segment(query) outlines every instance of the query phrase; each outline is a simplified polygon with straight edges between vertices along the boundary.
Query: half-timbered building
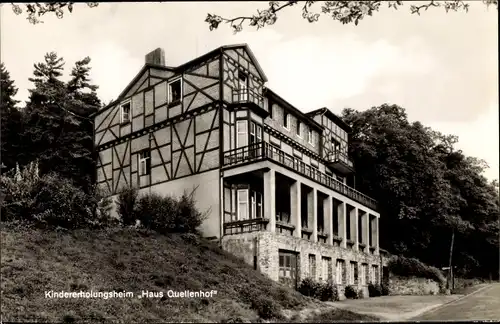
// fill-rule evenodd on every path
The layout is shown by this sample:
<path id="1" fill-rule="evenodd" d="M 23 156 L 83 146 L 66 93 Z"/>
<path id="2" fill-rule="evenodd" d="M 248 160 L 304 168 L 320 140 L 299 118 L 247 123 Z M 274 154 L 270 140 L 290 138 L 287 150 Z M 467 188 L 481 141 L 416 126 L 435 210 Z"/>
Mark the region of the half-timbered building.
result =
<path id="1" fill-rule="evenodd" d="M 223 248 L 240 256 L 247 262 L 276 280 L 295 286 L 301 278 L 312 277 L 318 280 L 332 280 L 342 287 L 351 283 L 365 289 L 368 283 L 380 280 L 382 266 L 378 239 L 379 217 L 376 201 L 353 188 L 354 166 L 347 153 L 350 127 L 326 107 L 305 114 L 266 86 L 267 78 L 249 47 L 244 44 L 221 47 L 177 67 L 167 66 L 162 48 L 147 54 L 144 66 L 116 100 L 95 115 L 95 146 L 98 153 L 97 182 L 115 195 L 124 187 L 130 186 L 167 195 L 178 195 L 197 186 L 196 199 L 199 209 L 209 214 L 201 229 L 205 236 L 218 238 Z"/>

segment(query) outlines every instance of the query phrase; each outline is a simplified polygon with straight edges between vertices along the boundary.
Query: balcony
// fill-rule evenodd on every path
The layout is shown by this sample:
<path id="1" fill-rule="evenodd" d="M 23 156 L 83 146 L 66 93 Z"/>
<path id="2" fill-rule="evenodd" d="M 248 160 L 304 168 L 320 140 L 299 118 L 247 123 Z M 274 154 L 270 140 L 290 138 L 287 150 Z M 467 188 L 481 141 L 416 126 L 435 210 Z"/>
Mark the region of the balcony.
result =
<path id="1" fill-rule="evenodd" d="M 326 156 L 325 159 L 329 164 L 329 166 L 333 168 L 343 174 L 348 174 L 353 172 L 354 168 L 352 160 L 348 157 L 346 153 L 338 151 L 336 151 Z"/>
<path id="2" fill-rule="evenodd" d="M 306 177 L 354 200 L 374 210 L 377 208 L 377 202 L 373 199 L 350 187 L 330 176 L 307 164 L 293 156 L 265 142 L 262 142 L 224 152 L 224 166 L 232 166 L 245 163 L 265 160 L 269 160 L 280 165 L 299 173 Z"/>
<path id="3" fill-rule="evenodd" d="M 261 218 L 253 218 L 255 219 L 250 219 L 239 221 L 227 223 L 224 224 L 224 235 L 238 234 L 243 233 L 247 233 L 257 231 L 261 231 L 266 230 L 269 219 Z"/>
<path id="4" fill-rule="evenodd" d="M 253 111 L 259 115 L 265 118 L 268 114 L 267 110 L 264 109 L 264 97 L 252 89 L 232 89 L 232 100 L 230 104 L 229 103 L 229 108 L 237 110 L 242 109 L 249 109 Z"/>

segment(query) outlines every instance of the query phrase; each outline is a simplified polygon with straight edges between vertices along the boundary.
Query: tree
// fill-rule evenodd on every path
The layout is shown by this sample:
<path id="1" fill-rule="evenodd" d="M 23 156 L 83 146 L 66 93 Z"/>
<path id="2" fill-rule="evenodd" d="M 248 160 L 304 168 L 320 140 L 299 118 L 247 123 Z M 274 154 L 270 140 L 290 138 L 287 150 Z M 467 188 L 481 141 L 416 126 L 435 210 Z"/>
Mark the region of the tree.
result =
<path id="1" fill-rule="evenodd" d="M 36 159 L 40 161 L 40 172 L 44 174 L 53 171 L 73 181 L 86 191 L 90 190 L 93 181 L 94 169 L 93 144 L 93 125 L 89 115 L 96 111 L 101 104 L 96 94 L 97 86 L 91 84 L 89 76 L 90 68 L 90 58 L 87 57 L 77 62 L 71 73 L 71 79 L 66 83 L 58 79 L 63 75 L 64 65 L 64 60 L 52 52 L 46 54 L 43 62 L 34 65 L 34 77 L 30 78 L 34 85 L 34 89 L 30 89 L 30 96 L 26 106 L 25 129 L 23 136 L 23 141 L 26 148 L 22 155 L 22 163 L 26 164 Z"/>
<path id="2" fill-rule="evenodd" d="M 7 169 L 14 168 L 16 161 L 16 156 L 19 149 L 18 135 L 21 129 L 21 113 L 16 106 L 18 102 L 14 98 L 18 90 L 15 86 L 13 81 L 3 62 L 0 62 L 0 99 L 1 135 L 1 162 Z"/>
<path id="3" fill-rule="evenodd" d="M 300 2 L 302 14 L 302 17 L 311 23 L 318 21 L 321 15 L 329 17 L 344 24 L 348 24 L 353 23 L 358 26 L 359 21 L 367 16 L 371 16 L 380 10 L 380 8 L 386 5 L 389 9 L 397 9 L 403 6 L 405 1 L 304 1 Z M 298 5 L 300 1 L 270 1 L 265 9 L 261 10 L 257 10 L 257 14 L 246 16 L 246 15 L 230 18 L 226 18 L 216 14 L 208 14 L 205 21 L 209 24 L 210 30 L 217 29 L 220 23 L 228 23 L 235 33 L 242 31 L 245 21 L 250 26 L 259 29 L 268 25 L 272 25 L 276 23 L 279 14 L 282 10 L 289 9 Z M 447 11 L 468 11 L 470 5 L 464 1 L 427 1 L 419 5 L 410 5 L 410 10 L 411 14 L 418 14 L 430 8 L 442 7 Z M 487 6 L 494 5 L 498 8 L 498 0 L 482 0 Z M 315 8 L 319 7 L 320 11 Z"/>
<path id="4" fill-rule="evenodd" d="M 55 14 L 61 20 L 64 16 L 65 10 L 67 9 L 69 13 L 72 13 L 75 2 L 53 2 L 51 3 L 44 3 L 24 4 L 25 9 L 27 14 L 27 19 L 30 23 L 35 24 L 43 23 L 40 17 L 48 13 Z M 23 10 L 21 5 L 16 4 L 12 4 L 12 8 L 15 14 L 18 15 L 23 14 Z M 88 2 L 87 5 L 91 8 L 99 6 L 97 2 Z"/>

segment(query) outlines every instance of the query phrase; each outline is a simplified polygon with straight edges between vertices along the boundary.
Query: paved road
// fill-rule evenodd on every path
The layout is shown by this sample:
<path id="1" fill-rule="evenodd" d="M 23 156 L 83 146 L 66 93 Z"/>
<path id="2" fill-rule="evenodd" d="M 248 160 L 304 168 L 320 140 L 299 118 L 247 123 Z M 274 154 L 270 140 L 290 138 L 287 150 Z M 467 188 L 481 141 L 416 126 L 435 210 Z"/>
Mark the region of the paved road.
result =
<path id="1" fill-rule="evenodd" d="M 411 319 L 416 321 L 425 320 L 454 320 L 458 321 L 463 320 L 500 320 L 500 283 L 495 283 L 478 290 L 457 300 L 439 307 L 417 317 Z"/>

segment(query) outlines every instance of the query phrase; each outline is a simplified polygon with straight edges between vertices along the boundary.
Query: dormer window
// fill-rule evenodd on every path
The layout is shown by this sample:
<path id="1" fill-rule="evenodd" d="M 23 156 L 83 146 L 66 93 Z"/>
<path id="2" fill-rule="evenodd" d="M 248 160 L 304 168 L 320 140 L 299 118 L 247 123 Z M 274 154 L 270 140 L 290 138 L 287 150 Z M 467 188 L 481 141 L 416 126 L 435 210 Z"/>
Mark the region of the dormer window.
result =
<path id="1" fill-rule="evenodd" d="M 297 126 L 296 133 L 298 137 L 302 137 L 302 130 L 301 132 L 302 125 L 301 121 L 297 120 Z"/>
<path id="2" fill-rule="evenodd" d="M 122 103 L 120 106 L 121 115 L 120 113 L 121 118 L 121 122 L 122 124 L 129 123 L 130 121 L 131 104 L 129 100 L 128 102 Z"/>
<path id="3" fill-rule="evenodd" d="M 169 94 L 169 102 L 170 104 L 174 103 L 178 103 L 181 101 L 182 95 L 182 80 L 183 79 L 179 78 L 175 80 L 170 82 L 169 82 L 168 86 Z"/>
<path id="4" fill-rule="evenodd" d="M 283 120 L 283 127 L 288 130 L 289 130 L 290 118 L 290 117 L 289 113 L 285 112 L 284 111 Z"/>

